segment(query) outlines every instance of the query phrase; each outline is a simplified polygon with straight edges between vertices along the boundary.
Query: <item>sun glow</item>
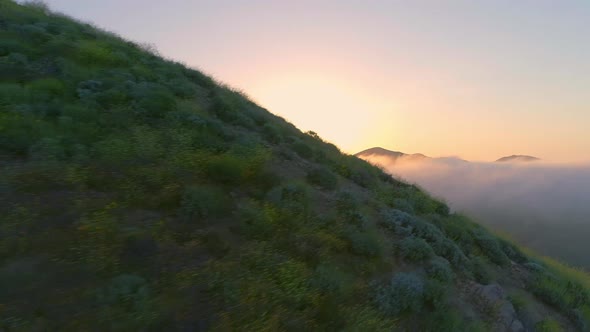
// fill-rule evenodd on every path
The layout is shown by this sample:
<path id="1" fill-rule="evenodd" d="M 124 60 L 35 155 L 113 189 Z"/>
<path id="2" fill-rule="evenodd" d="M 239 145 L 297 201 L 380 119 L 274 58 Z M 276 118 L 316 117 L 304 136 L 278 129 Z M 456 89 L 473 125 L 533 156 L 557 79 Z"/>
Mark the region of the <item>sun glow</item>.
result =
<path id="1" fill-rule="evenodd" d="M 268 76 L 256 81 L 249 90 L 249 94 L 259 103 L 269 109 L 283 116 L 303 130 L 312 130 L 318 132 L 326 140 L 337 143 L 344 151 L 352 153 L 362 149 L 374 138 L 372 134 L 376 130 L 375 123 L 379 123 L 379 117 L 390 118 L 395 107 L 390 101 L 383 100 L 379 96 L 375 96 L 349 81 L 311 73 L 300 72 L 298 73 L 283 73 L 279 75 Z"/>

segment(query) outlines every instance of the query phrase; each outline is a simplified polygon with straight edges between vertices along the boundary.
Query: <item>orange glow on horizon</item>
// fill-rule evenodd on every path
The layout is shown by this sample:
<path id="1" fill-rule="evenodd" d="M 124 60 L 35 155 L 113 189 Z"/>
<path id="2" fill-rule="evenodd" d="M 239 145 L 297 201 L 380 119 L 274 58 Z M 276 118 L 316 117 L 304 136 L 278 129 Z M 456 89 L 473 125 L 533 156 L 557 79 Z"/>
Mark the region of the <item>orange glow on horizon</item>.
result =
<path id="1" fill-rule="evenodd" d="M 373 96 L 367 91 L 363 91 L 362 87 L 354 86 L 348 81 L 312 72 L 296 71 L 279 73 L 273 76 L 267 76 L 254 80 L 247 92 L 255 101 L 271 111 L 281 115 L 304 131 L 311 130 L 318 132 L 321 137 L 336 144 L 344 151 L 350 153 L 355 153 L 363 149 L 375 139 L 374 132 L 382 132 L 375 128 L 375 123 L 379 123 L 379 117 L 391 119 L 391 115 L 395 112 L 395 106 L 389 101 L 383 100 L 378 96 Z"/>

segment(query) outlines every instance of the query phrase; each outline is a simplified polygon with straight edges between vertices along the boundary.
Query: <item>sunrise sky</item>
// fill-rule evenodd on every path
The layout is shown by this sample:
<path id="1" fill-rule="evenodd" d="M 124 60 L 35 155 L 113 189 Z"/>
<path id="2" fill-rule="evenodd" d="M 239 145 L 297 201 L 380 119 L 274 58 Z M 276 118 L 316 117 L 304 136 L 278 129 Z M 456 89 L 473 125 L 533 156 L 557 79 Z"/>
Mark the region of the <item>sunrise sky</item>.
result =
<path id="1" fill-rule="evenodd" d="M 171 0 L 164 1 L 134 0 L 46 0 L 51 8 L 97 25 L 135 41 L 154 43 L 162 55 L 195 67 L 244 92 L 261 105 L 290 121 L 303 130 L 313 130 L 351 154 L 376 145 L 410 153 L 419 152 L 433 156 L 457 155 L 470 160 L 493 160 L 509 154 L 531 154 L 549 161 L 573 162 L 590 161 L 590 1 L 584 0 L 490 0 L 332 1 L 213 0 L 207 1 Z"/>

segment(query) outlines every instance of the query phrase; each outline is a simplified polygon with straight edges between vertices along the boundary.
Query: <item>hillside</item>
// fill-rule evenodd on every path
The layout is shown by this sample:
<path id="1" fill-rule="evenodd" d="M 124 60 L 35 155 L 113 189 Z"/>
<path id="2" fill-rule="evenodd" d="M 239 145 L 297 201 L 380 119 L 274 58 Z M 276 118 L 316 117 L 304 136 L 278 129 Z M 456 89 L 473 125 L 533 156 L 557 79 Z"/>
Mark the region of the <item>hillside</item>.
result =
<path id="1" fill-rule="evenodd" d="M 540 159 L 536 157 L 524 155 L 512 155 L 510 156 L 506 156 L 498 159 L 496 162 L 528 162 L 539 161 Z"/>
<path id="2" fill-rule="evenodd" d="M 589 278 L 585 274 L 527 253 L 463 216 L 450 213 L 448 207 L 412 185 L 399 182 L 363 160 L 340 152 L 313 132 L 301 133 L 296 127 L 249 101 L 247 97 L 199 72 L 160 57 L 144 47 L 51 11 L 39 4 L 22 6 L 8 0 L 0 0 L 0 282 L 0 331 L 392 331 L 585 330 L 590 322 Z"/>

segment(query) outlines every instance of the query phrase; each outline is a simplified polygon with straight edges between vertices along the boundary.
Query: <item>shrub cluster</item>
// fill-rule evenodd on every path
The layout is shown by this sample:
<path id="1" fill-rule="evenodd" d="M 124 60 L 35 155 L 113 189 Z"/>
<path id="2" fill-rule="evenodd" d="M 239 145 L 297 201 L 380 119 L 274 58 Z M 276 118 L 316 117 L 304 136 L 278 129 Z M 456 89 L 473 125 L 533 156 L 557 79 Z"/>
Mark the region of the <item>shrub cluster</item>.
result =
<path id="1" fill-rule="evenodd" d="M 304 142 L 298 140 L 292 144 L 292 148 L 297 154 L 303 158 L 307 159 L 311 159 L 314 155 L 314 151 L 309 145 Z"/>
<path id="2" fill-rule="evenodd" d="M 225 192 L 219 187 L 204 185 L 192 186 L 186 189 L 181 202 L 181 212 L 184 219 L 189 222 L 198 222 L 204 218 L 218 216 L 230 212 L 231 205 Z"/>
<path id="3" fill-rule="evenodd" d="M 426 270 L 429 277 L 444 283 L 449 282 L 454 278 L 454 274 L 451 267 L 449 263 L 446 259 L 439 257 L 435 257 L 430 263 Z"/>
<path id="4" fill-rule="evenodd" d="M 333 265 L 323 263 L 316 267 L 314 274 L 310 282 L 311 282 L 312 286 L 316 287 L 323 292 L 335 294 L 339 295 L 347 291 L 351 286 L 353 279 L 352 277 L 341 269 Z"/>
<path id="5" fill-rule="evenodd" d="M 560 325 L 556 320 L 549 318 L 547 318 L 535 324 L 535 331 L 540 332 L 558 332 L 563 331 L 562 327 Z"/>
<path id="6" fill-rule="evenodd" d="M 414 217 L 407 213 L 400 210 L 394 209 L 387 209 L 382 212 L 382 219 L 381 223 L 385 228 L 390 230 L 401 236 L 406 236 L 410 235 L 413 231 Z"/>
<path id="7" fill-rule="evenodd" d="M 534 277 L 529 282 L 527 286 L 535 295 L 546 303 L 552 306 L 567 316 L 583 330 L 586 321 L 580 313 L 580 309 L 590 304 L 590 295 L 586 289 L 581 285 L 575 282 L 565 280 L 548 272 L 537 272 Z"/>
<path id="8" fill-rule="evenodd" d="M 435 254 L 432 248 L 425 240 L 415 237 L 407 237 L 399 242 L 398 246 L 400 255 L 405 259 L 411 262 L 423 262 L 431 258 Z"/>
<path id="9" fill-rule="evenodd" d="M 306 183 L 293 182 L 277 186 L 270 190 L 266 195 L 266 200 L 281 209 L 295 215 L 307 214 L 309 212 L 310 198 L 309 188 Z"/>
<path id="10" fill-rule="evenodd" d="M 378 235 L 370 230 L 362 231 L 357 228 L 353 227 L 347 227 L 344 236 L 347 240 L 351 249 L 352 253 L 369 257 L 377 257 L 383 255 L 383 245 Z"/>
<path id="11" fill-rule="evenodd" d="M 424 298 L 426 290 L 426 285 L 421 277 L 414 273 L 404 273 L 400 272 L 393 277 L 388 285 L 378 287 L 374 299 L 377 308 L 385 314 L 391 316 L 397 316 L 405 312 L 418 312 L 422 309 L 424 302 Z"/>
<path id="12" fill-rule="evenodd" d="M 478 245 L 481 249 L 484 254 L 489 258 L 491 262 L 501 266 L 506 266 L 511 262 L 504 252 L 497 239 L 490 234 L 482 230 L 480 230 L 473 233 L 476 241 Z"/>
<path id="13" fill-rule="evenodd" d="M 307 179 L 310 183 L 318 186 L 323 189 L 328 190 L 335 190 L 338 184 L 338 180 L 337 176 L 328 169 L 324 167 L 316 167 L 307 172 Z"/>

